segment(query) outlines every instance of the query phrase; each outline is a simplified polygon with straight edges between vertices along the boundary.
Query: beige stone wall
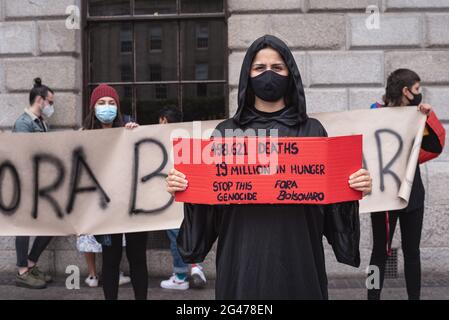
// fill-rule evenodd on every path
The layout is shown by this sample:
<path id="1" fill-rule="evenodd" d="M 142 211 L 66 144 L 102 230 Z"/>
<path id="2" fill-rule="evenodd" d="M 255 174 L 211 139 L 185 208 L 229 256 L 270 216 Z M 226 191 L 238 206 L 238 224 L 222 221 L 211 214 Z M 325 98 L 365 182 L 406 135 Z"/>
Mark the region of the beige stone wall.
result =
<path id="1" fill-rule="evenodd" d="M 38 76 L 42 78 L 44 83 L 56 92 L 55 103 L 57 110 L 54 117 L 50 120 L 50 125 L 62 128 L 75 127 L 80 124 L 82 115 L 81 104 L 82 79 L 81 46 L 80 30 L 73 30 L 66 28 L 66 20 L 68 16 L 65 9 L 70 5 L 79 5 L 80 0 L 0 0 L 0 104 L 2 113 L 0 117 L 0 128 L 7 130 L 12 126 L 15 120 L 23 111 L 28 104 L 28 94 L 33 84 L 33 79 Z"/>
<path id="2" fill-rule="evenodd" d="M 424 87 L 424 100 L 432 104 L 449 131 L 449 0 L 443 0 L 256 0 L 228 0 L 229 18 L 228 22 L 230 105 L 230 116 L 235 111 L 239 71 L 245 50 L 255 38 L 269 32 L 284 39 L 293 50 L 305 84 L 309 112 L 331 111 L 367 108 L 382 96 L 387 75 L 396 68 L 407 67 L 416 70 L 422 78 Z M 78 0 L 0 0 L 0 128 L 8 129 L 27 104 L 29 90 L 36 75 L 42 76 L 45 82 L 56 91 L 57 112 L 52 120 L 53 126 L 69 129 L 81 124 L 81 101 L 82 77 L 80 32 L 65 28 L 65 10 L 68 5 L 79 4 Z M 447 187 L 449 183 L 449 152 L 447 147 L 442 156 L 421 168 L 427 193 L 422 243 L 422 265 L 424 273 L 449 271 L 449 196 Z M 43 266 L 60 273 L 64 273 L 66 265 L 77 264 L 85 271 L 84 259 L 76 250 L 74 237 L 68 237 L 55 240 L 42 258 Z M 362 217 L 362 268 L 354 269 L 337 263 L 326 245 L 328 273 L 332 275 L 362 275 L 368 263 L 371 245 L 371 233 L 369 216 Z M 168 275 L 171 271 L 171 260 L 167 250 L 149 250 L 149 264 L 152 275 Z M 15 256 L 13 239 L 2 237 L 0 241 L 0 272 L 14 270 Z M 368 5 L 377 5 L 380 9 L 380 30 L 368 30 L 364 23 L 367 16 L 365 10 Z M 208 256 L 207 272 L 212 276 L 215 265 L 215 251 Z M 394 246 L 400 246 L 400 234 L 396 233 Z"/>

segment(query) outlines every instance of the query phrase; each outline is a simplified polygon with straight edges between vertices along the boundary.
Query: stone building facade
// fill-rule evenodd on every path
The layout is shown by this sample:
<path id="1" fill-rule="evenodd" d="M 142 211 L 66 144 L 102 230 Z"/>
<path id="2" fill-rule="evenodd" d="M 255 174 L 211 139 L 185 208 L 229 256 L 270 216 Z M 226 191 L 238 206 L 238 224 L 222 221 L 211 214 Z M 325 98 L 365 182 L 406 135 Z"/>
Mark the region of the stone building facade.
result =
<path id="1" fill-rule="evenodd" d="M 254 39 L 264 34 L 273 34 L 285 40 L 292 49 L 304 81 L 309 113 L 369 108 L 370 104 L 381 99 L 388 74 L 395 69 L 405 67 L 415 70 L 422 78 L 424 100 L 433 105 L 437 114 L 449 132 L 449 20 L 449 0 L 282 0 L 278 1 L 260 0 L 229 0 L 224 3 L 225 60 L 226 115 L 232 115 L 235 110 L 239 72 L 245 51 Z M 86 0 L 0 0 L 0 129 L 9 130 L 28 102 L 28 93 L 34 77 L 39 76 L 57 93 L 56 99 L 57 111 L 51 121 L 52 128 L 63 130 L 81 127 L 88 87 L 86 81 L 84 30 Z M 423 233 L 421 245 L 423 273 L 449 272 L 449 152 L 447 148 L 442 156 L 422 167 L 423 180 L 427 191 Z M 63 274 L 67 265 L 76 264 L 85 270 L 83 258 L 76 250 L 74 237 L 56 238 L 42 258 L 42 267 Z M 332 275 L 362 275 L 368 263 L 371 245 L 370 215 L 362 215 L 361 266 L 358 270 L 337 264 L 330 250 L 326 247 L 328 273 Z M 171 271 L 171 262 L 166 241 L 153 237 L 161 243 L 148 251 L 150 271 L 153 275 L 168 275 Z M 15 262 L 14 238 L 0 237 L 0 272 L 13 271 Z M 379 10 L 379 28 L 369 28 L 367 24 L 373 9 L 375 14 Z M 81 29 L 67 28 L 67 20 L 73 14 L 80 19 Z M 207 270 L 211 276 L 214 272 L 214 251 L 207 257 Z M 401 247 L 397 231 L 393 247 Z M 402 272 L 402 255 L 399 253 L 399 271 Z M 73 5 L 79 8 L 79 17 L 77 11 L 66 9 Z M 198 68 L 200 74 L 205 68 Z"/>

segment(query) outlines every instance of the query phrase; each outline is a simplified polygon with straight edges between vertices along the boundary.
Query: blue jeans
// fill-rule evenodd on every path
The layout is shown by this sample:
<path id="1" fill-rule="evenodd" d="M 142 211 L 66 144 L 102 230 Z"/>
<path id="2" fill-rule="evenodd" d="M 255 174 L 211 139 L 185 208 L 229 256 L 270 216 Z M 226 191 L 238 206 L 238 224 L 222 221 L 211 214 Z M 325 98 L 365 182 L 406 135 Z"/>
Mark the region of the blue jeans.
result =
<path id="1" fill-rule="evenodd" d="M 177 246 L 176 239 L 178 235 L 179 231 L 179 229 L 170 229 L 172 230 L 167 230 L 167 234 L 169 238 L 170 242 L 170 246 L 171 254 L 173 258 L 173 272 L 176 273 L 187 273 L 188 271 L 188 265 L 183 262 L 182 258 L 179 253 Z"/>
<path id="2" fill-rule="evenodd" d="M 173 272 L 176 273 L 187 273 L 188 271 L 188 265 L 183 262 L 182 258 L 179 253 L 177 246 L 176 239 L 178 235 L 179 231 L 179 229 L 170 229 L 172 230 L 167 230 L 167 234 L 170 240 L 170 248 L 173 259 Z"/>

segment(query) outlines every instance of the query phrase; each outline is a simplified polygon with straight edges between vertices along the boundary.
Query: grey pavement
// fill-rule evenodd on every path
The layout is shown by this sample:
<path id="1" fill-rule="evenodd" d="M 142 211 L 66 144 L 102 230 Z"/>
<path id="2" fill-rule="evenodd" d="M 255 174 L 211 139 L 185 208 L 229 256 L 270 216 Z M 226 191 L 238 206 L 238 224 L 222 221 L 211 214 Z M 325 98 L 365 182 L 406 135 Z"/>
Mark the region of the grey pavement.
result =
<path id="1" fill-rule="evenodd" d="M 103 300 L 103 293 L 101 288 L 88 288 L 82 282 L 80 289 L 70 290 L 65 287 L 65 278 L 57 278 L 54 283 L 50 284 L 47 289 L 37 290 L 33 290 L 15 287 L 12 275 L 6 274 L 0 274 L 0 299 L 5 300 L 37 300 Z M 160 289 L 159 284 L 162 279 L 150 278 L 149 289 L 149 299 L 154 300 L 207 300 L 214 299 L 214 288 L 215 282 L 212 280 L 208 282 L 205 289 L 197 290 L 192 289 L 183 291 Z M 329 296 L 331 300 L 362 300 L 366 299 L 366 291 L 364 287 L 364 279 L 360 278 L 329 278 Z M 449 275 L 433 275 L 429 277 L 424 276 L 422 283 L 422 300 L 449 300 Z M 403 300 L 407 299 L 404 279 L 400 278 L 398 279 L 387 279 L 385 285 L 382 295 L 382 299 L 389 300 Z M 119 299 L 133 299 L 133 292 L 130 284 L 119 287 Z"/>

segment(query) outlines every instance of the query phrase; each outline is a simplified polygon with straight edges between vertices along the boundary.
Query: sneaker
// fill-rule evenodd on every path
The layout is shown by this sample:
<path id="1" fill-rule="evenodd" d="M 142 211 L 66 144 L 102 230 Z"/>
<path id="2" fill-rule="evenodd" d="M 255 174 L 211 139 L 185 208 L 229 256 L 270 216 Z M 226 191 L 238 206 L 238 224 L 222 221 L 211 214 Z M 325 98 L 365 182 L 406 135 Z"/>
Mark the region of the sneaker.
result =
<path id="1" fill-rule="evenodd" d="M 192 288 L 200 289 L 205 287 L 206 283 L 206 278 L 201 266 L 199 265 L 193 265 L 191 269 L 190 286 Z"/>
<path id="2" fill-rule="evenodd" d="M 47 287 L 46 283 L 44 280 L 40 279 L 35 276 L 29 271 L 28 271 L 21 275 L 17 273 L 15 281 L 16 286 L 21 287 L 32 289 L 43 289 Z"/>
<path id="3" fill-rule="evenodd" d="M 99 281 L 97 276 L 89 276 L 89 277 L 85 279 L 85 283 L 90 287 L 98 287 Z"/>
<path id="4" fill-rule="evenodd" d="M 189 282 L 184 279 L 179 279 L 177 275 L 175 274 L 174 274 L 167 280 L 161 281 L 160 286 L 165 289 L 185 290 L 187 290 L 189 287 Z"/>
<path id="5" fill-rule="evenodd" d="M 120 272 L 119 281 L 119 285 L 122 285 L 127 284 L 131 282 L 131 278 L 129 276 L 125 276 L 123 272 Z"/>
<path id="6" fill-rule="evenodd" d="M 49 275 L 40 270 L 37 266 L 35 266 L 31 268 L 30 267 L 29 271 L 32 275 L 46 282 L 47 283 L 49 283 L 53 281 L 52 277 Z"/>

